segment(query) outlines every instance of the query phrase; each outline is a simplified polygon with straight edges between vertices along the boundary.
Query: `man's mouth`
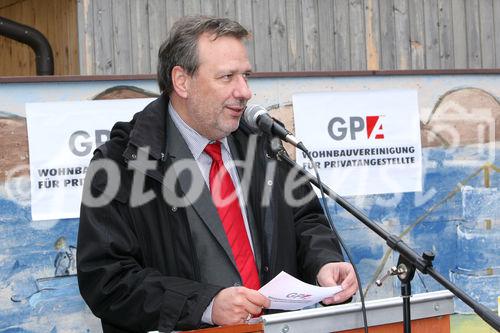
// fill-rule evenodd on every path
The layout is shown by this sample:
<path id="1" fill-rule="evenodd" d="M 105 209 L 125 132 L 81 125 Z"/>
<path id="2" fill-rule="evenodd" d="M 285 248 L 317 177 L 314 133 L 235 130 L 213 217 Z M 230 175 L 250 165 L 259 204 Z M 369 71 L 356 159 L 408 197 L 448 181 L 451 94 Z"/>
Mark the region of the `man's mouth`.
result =
<path id="1" fill-rule="evenodd" d="M 232 111 L 236 113 L 243 113 L 244 109 L 245 111 L 245 106 L 243 106 L 237 105 L 239 106 L 233 105 L 228 105 L 225 107 Z"/>

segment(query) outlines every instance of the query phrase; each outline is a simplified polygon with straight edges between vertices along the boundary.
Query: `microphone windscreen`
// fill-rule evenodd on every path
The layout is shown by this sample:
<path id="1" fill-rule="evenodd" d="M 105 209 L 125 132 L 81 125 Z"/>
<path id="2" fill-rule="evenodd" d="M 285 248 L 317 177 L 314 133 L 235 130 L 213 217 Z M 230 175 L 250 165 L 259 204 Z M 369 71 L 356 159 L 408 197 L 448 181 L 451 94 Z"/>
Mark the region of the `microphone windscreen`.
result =
<path id="1" fill-rule="evenodd" d="M 263 107 L 262 106 L 253 104 L 254 105 L 247 105 L 243 115 L 243 119 L 247 125 L 249 127 L 254 131 L 259 131 L 258 120 L 259 117 L 264 114 L 267 114 L 267 110 Z"/>

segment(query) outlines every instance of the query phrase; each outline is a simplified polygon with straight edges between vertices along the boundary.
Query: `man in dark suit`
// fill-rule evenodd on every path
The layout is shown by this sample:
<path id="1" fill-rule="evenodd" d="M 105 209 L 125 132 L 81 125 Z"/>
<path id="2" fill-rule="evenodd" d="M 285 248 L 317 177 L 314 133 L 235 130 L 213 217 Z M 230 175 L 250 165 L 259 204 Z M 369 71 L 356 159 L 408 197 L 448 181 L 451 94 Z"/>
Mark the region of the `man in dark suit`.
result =
<path id="1" fill-rule="evenodd" d="M 246 82 L 251 68 L 243 42 L 249 33 L 236 22 L 227 19 L 192 17 L 177 21 L 159 52 L 158 79 L 162 96 L 135 115 L 131 122 L 119 122 L 113 127 L 110 140 L 96 150 L 87 175 L 82 203 L 78 241 L 78 277 L 81 294 L 95 315 L 101 318 L 104 332 L 192 329 L 208 324 L 221 325 L 242 323 L 269 306 L 269 300 L 256 290 L 283 270 L 309 283 L 316 283 L 322 286 L 341 285 L 344 291 L 323 301 L 327 304 L 340 303 L 349 299 L 358 289 L 352 266 L 344 262 L 337 240 L 330 230 L 318 200 L 307 183 L 298 181 L 288 166 L 272 157 L 271 137 L 253 134 L 240 120 L 247 101 L 253 96 Z"/>

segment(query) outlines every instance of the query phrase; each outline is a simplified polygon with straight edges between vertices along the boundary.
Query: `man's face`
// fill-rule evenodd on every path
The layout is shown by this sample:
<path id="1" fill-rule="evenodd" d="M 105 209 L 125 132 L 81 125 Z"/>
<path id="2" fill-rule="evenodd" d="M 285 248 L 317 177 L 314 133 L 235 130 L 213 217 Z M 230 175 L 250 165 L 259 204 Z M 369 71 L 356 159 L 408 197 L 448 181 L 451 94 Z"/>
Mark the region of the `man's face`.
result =
<path id="1" fill-rule="evenodd" d="M 251 66 L 247 54 L 246 49 L 241 40 L 228 36 L 223 36 L 213 40 L 209 34 L 203 34 L 198 41 L 198 50 L 199 66 L 196 72 L 188 79 L 186 104 L 187 110 L 188 124 L 204 136 L 212 140 L 217 140 L 227 136 L 238 128 L 240 119 L 245 109 L 246 103 L 251 97 L 252 93 L 247 84 L 247 77 L 251 70 Z"/>

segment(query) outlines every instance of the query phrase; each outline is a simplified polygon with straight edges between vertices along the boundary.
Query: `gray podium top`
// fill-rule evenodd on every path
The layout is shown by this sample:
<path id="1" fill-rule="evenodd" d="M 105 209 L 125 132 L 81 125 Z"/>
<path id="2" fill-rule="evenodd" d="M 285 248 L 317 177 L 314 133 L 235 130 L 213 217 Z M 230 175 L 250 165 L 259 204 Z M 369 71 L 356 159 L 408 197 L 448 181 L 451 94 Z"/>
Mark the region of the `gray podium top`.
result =
<path id="1" fill-rule="evenodd" d="M 250 323 L 263 323 L 266 333 L 300 333 L 307 332 L 322 333 L 354 329 L 363 327 L 363 322 L 360 302 L 348 304 L 289 312 L 262 316 L 251 320 Z M 452 314 L 454 310 L 453 294 L 447 290 L 419 294 L 414 294 L 411 298 L 411 319 L 419 319 Z M 365 301 L 368 325 L 373 326 L 401 322 L 403 321 L 402 297 L 397 297 Z"/>
<path id="2" fill-rule="evenodd" d="M 279 333 L 312 332 L 316 333 L 337 331 L 360 328 L 363 327 L 363 320 L 361 310 L 361 302 L 348 304 L 326 307 L 268 315 L 257 318 L 252 322 L 263 322 L 266 333 Z M 454 313 L 453 294 L 446 290 L 413 295 L 411 298 L 411 319 L 419 319 L 451 314 Z M 365 302 L 367 314 L 368 325 L 371 326 L 401 322 L 403 318 L 402 297 L 389 298 L 369 301 Z"/>

